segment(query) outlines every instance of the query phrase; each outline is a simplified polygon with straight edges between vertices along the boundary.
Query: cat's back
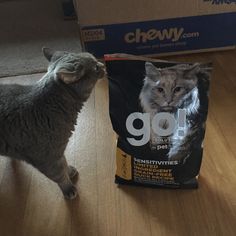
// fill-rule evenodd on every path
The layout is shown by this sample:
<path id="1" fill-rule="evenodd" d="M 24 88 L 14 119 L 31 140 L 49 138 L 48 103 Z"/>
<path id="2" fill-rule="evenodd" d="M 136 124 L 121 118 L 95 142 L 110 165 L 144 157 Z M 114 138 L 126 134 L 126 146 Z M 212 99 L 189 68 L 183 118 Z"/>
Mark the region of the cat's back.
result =
<path id="1" fill-rule="evenodd" d="M 16 84 L 1 84 L 0 82 L 0 106 L 1 104 L 1 103 L 12 98 L 18 99 L 16 98 L 21 95 L 29 92 L 31 88 L 31 86 L 22 85 Z"/>
<path id="2" fill-rule="evenodd" d="M 31 86 L 26 86 L 15 84 L 0 84 L 0 121 L 4 114 L 10 113 L 13 109 L 15 111 L 19 108 L 20 108 L 23 103 L 24 102 L 22 101 L 27 99 L 27 94 L 29 94 L 31 90 Z"/>

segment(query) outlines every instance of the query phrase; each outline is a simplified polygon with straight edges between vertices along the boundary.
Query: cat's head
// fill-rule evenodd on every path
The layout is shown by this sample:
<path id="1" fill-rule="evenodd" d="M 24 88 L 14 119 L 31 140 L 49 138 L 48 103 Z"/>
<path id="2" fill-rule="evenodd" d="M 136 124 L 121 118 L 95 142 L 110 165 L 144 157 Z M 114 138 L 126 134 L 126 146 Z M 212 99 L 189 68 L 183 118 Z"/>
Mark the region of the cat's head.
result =
<path id="1" fill-rule="evenodd" d="M 59 79 L 66 84 L 78 84 L 82 81 L 90 82 L 92 83 L 105 76 L 105 69 L 104 65 L 95 58 L 92 54 L 84 52 L 85 53 L 71 53 L 63 51 L 53 51 L 52 49 L 44 47 L 42 50 L 44 55 L 49 61 L 48 72 L 53 73 L 57 79 Z"/>
<path id="2" fill-rule="evenodd" d="M 180 108 L 186 98 L 191 91 L 195 88 L 197 88 L 198 77 L 197 76 L 201 69 L 199 64 L 189 65 L 185 64 L 176 65 L 171 67 L 163 68 L 158 68 L 151 63 L 146 61 L 145 67 L 146 73 L 145 82 L 149 89 L 152 107 L 160 111 L 167 112 L 172 112 L 176 111 L 176 109 Z"/>

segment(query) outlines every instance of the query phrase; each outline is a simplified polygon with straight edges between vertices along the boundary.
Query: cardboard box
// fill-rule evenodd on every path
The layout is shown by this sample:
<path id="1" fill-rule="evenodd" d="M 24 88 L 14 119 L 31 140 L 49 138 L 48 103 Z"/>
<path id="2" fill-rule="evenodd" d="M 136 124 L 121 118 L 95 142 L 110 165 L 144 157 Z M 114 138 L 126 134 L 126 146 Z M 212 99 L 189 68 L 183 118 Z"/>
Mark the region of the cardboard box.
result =
<path id="1" fill-rule="evenodd" d="M 126 53 L 138 55 L 154 55 L 183 53 L 195 51 L 200 51 L 213 50 L 225 48 L 234 48 L 236 44 L 236 0 L 138 0 L 121 0 L 117 1 L 113 0 L 86 0 L 74 0 L 77 11 L 82 43 L 86 51 L 93 53 L 96 57 L 101 57 L 105 54 L 114 53 Z"/>

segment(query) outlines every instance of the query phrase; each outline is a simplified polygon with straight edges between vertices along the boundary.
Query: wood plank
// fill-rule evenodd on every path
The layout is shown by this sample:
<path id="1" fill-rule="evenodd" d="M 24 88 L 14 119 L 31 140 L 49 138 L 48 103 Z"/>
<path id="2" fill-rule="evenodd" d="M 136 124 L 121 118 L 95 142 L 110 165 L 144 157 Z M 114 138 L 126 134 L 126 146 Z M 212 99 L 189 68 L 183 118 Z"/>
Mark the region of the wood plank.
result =
<path id="1" fill-rule="evenodd" d="M 97 235 L 98 222 L 97 213 L 98 209 L 97 172 L 96 149 L 96 135 L 95 128 L 96 130 L 95 116 L 96 118 L 95 109 L 95 96 L 94 90 L 88 101 L 85 105 L 81 113 L 78 118 L 78 124 L 74 133 L 74 137 L 71 138 L 74 139 L 74 144 L 71 150 L 72 154 L 73 152 L 74 158 L 75 166 L 78 170 L 80 174 L 79 181 L 77 185 L 79 189 L 79 198 L 69 204 L 69 209 L 71 216 L 70 236 L 85 235 Z M 68 152 L 70 151 L 70 149 L 66 148 Z"/>
<path id="2" fill-rule="evenodd" d="M 119 211 L 117 203 L 115 203 L 115 199 L 117 199 L 118 195 L 118 191 L 117 187 L 114 183 L 115 163 L 115 153 L 116 145 L 115 134 L 112 129 L 109 116 L 108 109 L 108 84 L 107 80 L 98 81 L 95 91 L 95 102 L 96 124 L 96 141 L 97 163 L 97 177 L 98 209 L 98 235 L 116 235 L 117 227 L 120 223 L 119 215 L 117 215 L 118 211 Z"/>

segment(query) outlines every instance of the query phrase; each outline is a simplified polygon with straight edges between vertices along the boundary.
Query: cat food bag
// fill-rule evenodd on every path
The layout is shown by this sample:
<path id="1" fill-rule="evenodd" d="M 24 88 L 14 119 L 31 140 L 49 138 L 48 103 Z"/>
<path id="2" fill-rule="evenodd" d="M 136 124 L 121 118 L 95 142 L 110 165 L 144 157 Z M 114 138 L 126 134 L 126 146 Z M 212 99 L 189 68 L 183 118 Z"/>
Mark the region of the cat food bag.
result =
<path id="1" fill-rule="evenodd" d="M 203 142 L 205 131 L 205 125 L 208 109 L 208 99 L 209 79 L 212 68 L 211 63 L 181 63 L 151 59 L 123 54 L 105 55 L 106 65 L 109 83 L 109 111 L 112 124 L 114 131 L 118 134 L 117 143 L 116 160 L 117 166 L 115 182 L 121 184 L 141 185 L 157 187 L 186 188 L 196 188 L 198 185 L 197 178 L 199 174 L 203 152 Z"/>

